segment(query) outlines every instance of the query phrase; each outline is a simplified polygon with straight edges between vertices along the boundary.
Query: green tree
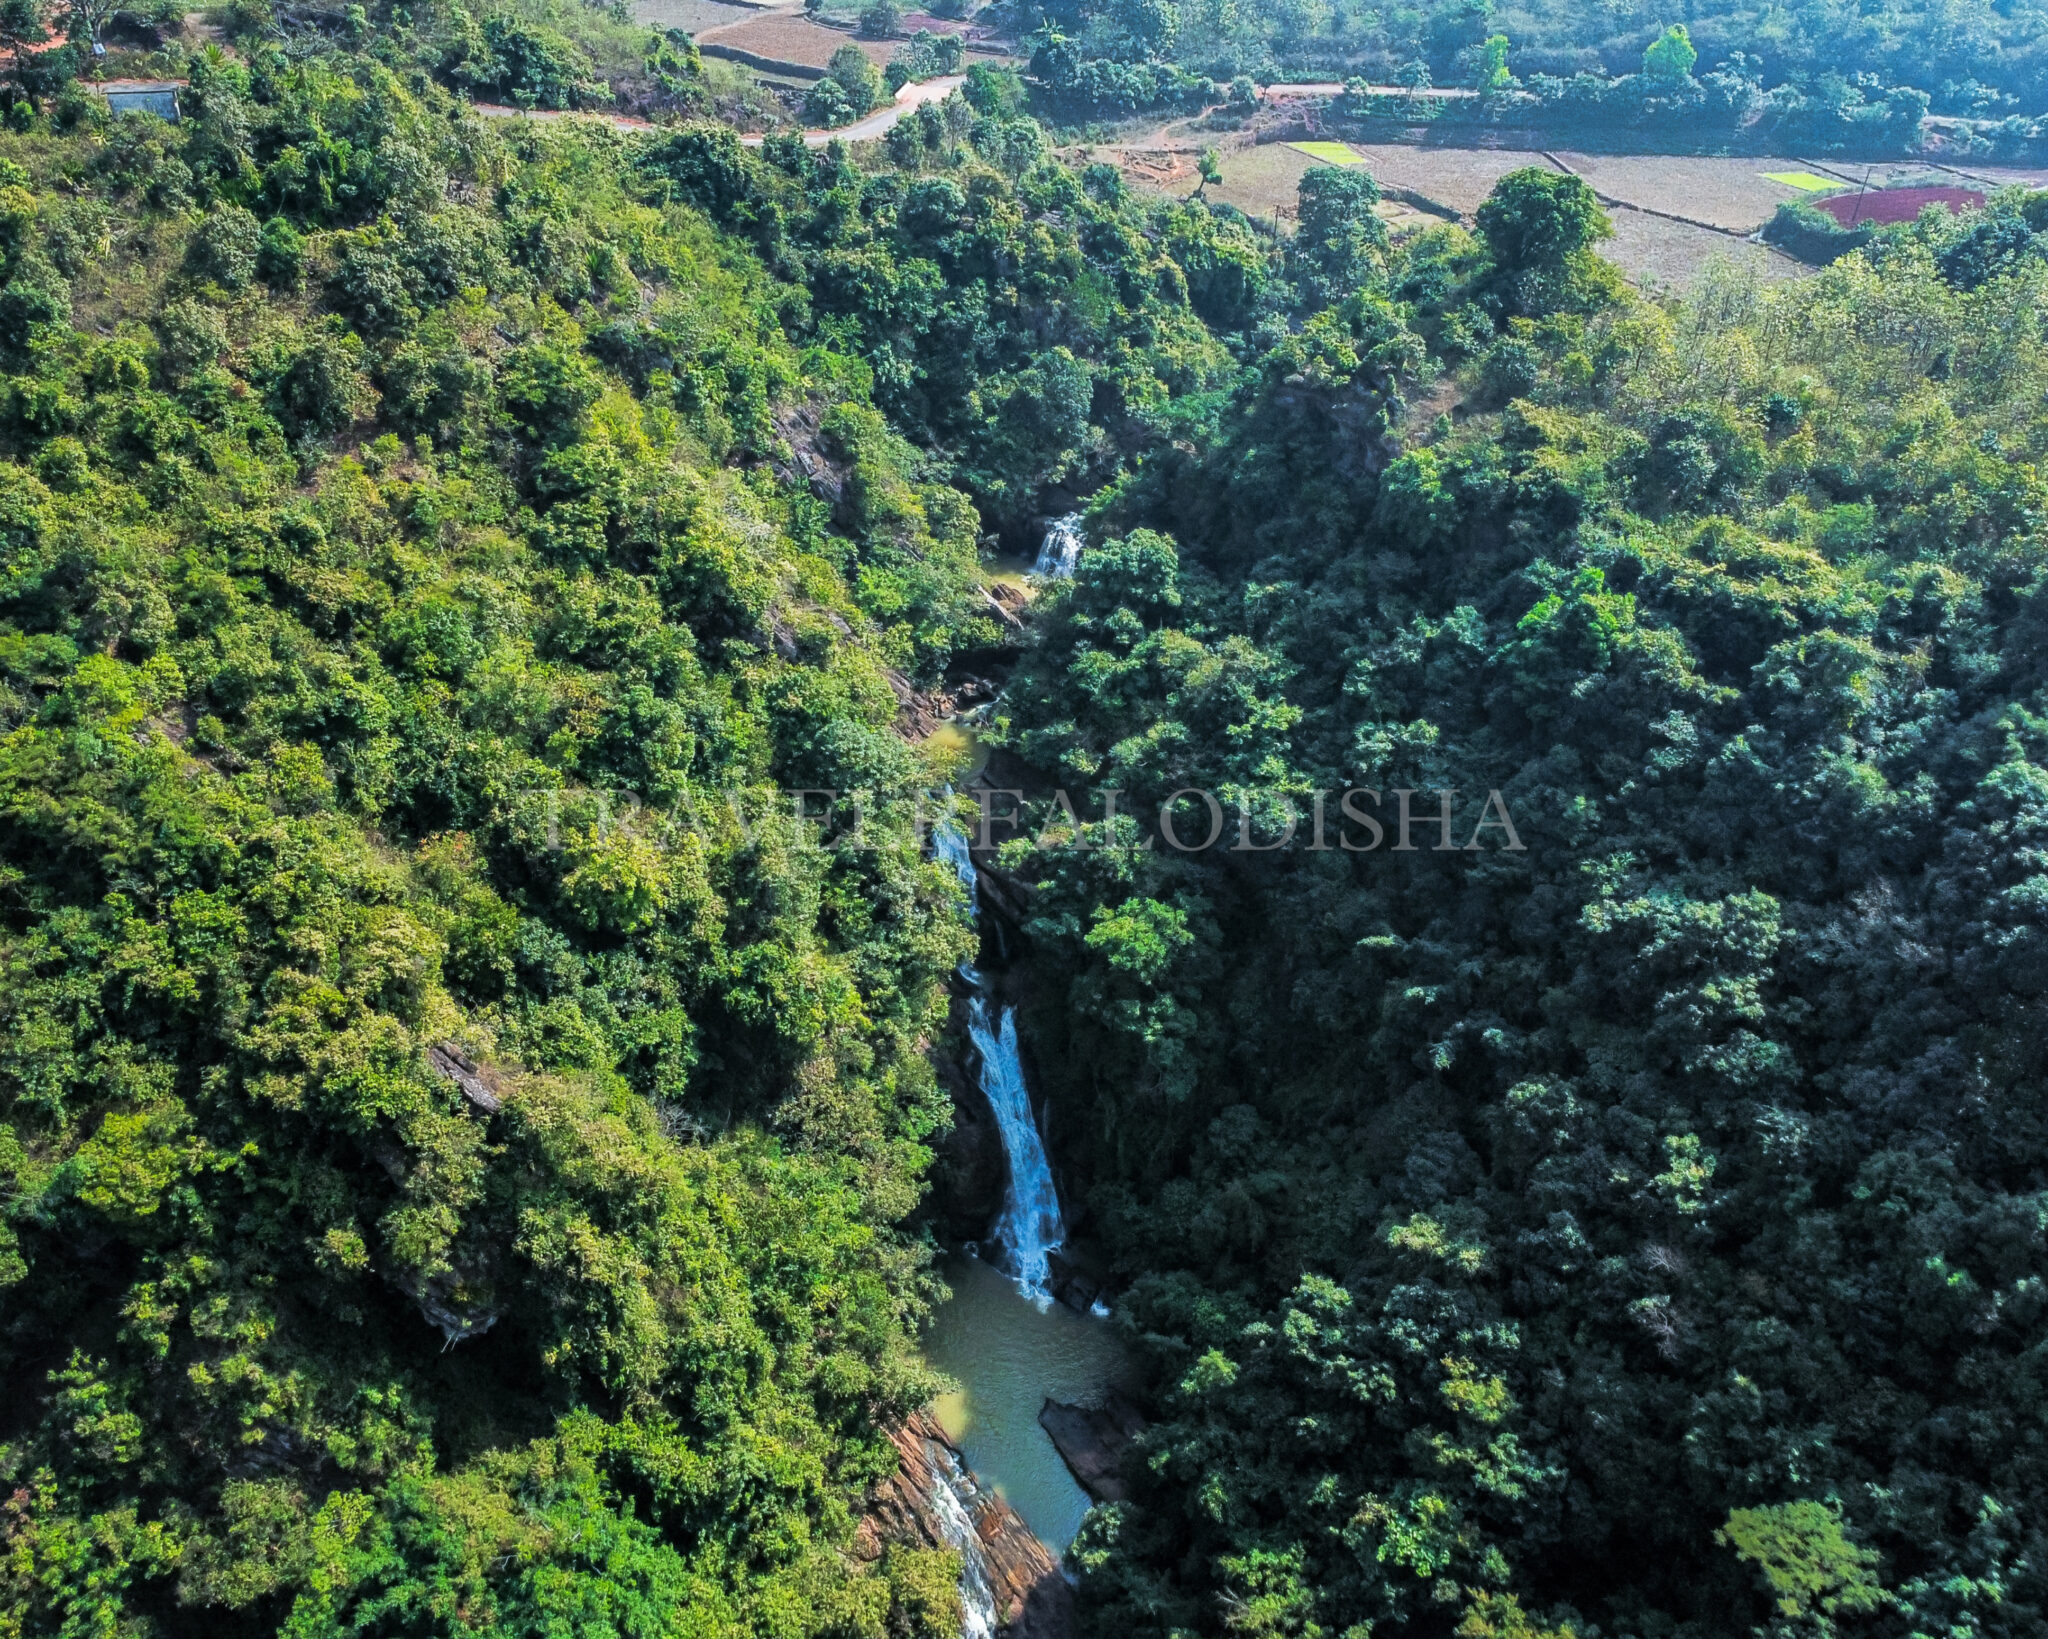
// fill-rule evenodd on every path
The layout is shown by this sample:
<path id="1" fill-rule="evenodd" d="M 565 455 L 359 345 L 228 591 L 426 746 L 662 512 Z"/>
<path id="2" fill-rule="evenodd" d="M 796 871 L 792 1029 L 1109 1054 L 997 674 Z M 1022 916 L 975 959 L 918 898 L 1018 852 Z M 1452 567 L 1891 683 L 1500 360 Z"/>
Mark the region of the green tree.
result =
<path id="1" fill-rule="evenodd" d="M 1379 277 L 1387 250 L 1386 228 L 1373 209 L 1381 197 L 1377 184 L 1363 168 L 1327 166 L 1307 171 L 1298 185 L 1297 229 L 1288 247 L 1289 272 L 1306 306 L 1330 306 Z"/>
<path id="2" fill-rule="evenodd" d="M 1724 1526 L 1715 1532 L 1715 1540 L 1758 1569 L 1779 1619 L 1811 1624 L 1810 1631 L 1832 1636 L 1840 1619 L 1872 1615 L 1893 1602 L 1873 1575 L 1879 1556 L 1848 1541 L 1838 1514 L 1820 1502 L 1808 1500 L 1773 1506 L 1732 1509 Z"/>
<path id="3" fill-rule="evenodd" d="M 1559 267 L 1612 234 L 1612 226 L 1590 187 L 1578 176 L 1533 166 L 1507 174 L 1496 185 L 1476 213 L 1477 227 L 1497 266 L 1512 272 Z"/>
<path id="4" fill-rule="evenodd" d="M 32 49 L 48 41 L 50 34 L 41 0 L 0 0 L 0 46 L 6 49 L 10 57 L 10 74 L 17 92 L 25 88 L 31 74 Z"/>
<path id="5" fill-rule="evenodd" d="M 1473 85 L 1483 94 L 1497 92 L 1509 88 L 1514 82 L 1509 66 L 1510 41 L 1505 34 L 1494 34 L 1487 37 L 1478 49 L 1474 65 Z"/>
<path id="6" fill-rule="evenodd" d="M 848 44 L 837 47 L 829 60 L 826 76 L 838 86 L 854 116 L 858 117 L 873 109 L 883 98 L 883 83 L 881 73 L 858 45 Z"/>
<path id="7" fill-rule="evenodd" d="M 1685 24 L 1673 24 L 1646 48 L 1643 60 L 1644 73 L 1655 82 L 1676 83 L 1689 79 L 1698 56 Z"/>

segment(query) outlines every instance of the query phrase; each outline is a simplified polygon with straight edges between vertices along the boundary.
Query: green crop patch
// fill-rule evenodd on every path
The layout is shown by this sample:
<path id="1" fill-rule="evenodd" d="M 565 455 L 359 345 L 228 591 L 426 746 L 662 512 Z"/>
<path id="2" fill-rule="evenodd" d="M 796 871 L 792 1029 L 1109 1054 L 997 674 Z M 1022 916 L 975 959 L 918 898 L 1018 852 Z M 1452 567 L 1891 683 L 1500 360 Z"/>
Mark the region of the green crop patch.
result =
<path id="1" fill-rule="evenodd" d="M 1290 142 L 1287 146 L 1312 158 L 1334 165 L 1361 165 L 1365 163 L 1364 159 L 1342 143 L 1331 141 Z"/>
<path id="2" fill-rule="evenodd" d="M 1841 181 L 1821 177 L 1804 170 L 1772 173 L 1760 173 L 1765 179 L 1806 192 L 1816 193 L 1833 191 L 1845 186 Z"/>

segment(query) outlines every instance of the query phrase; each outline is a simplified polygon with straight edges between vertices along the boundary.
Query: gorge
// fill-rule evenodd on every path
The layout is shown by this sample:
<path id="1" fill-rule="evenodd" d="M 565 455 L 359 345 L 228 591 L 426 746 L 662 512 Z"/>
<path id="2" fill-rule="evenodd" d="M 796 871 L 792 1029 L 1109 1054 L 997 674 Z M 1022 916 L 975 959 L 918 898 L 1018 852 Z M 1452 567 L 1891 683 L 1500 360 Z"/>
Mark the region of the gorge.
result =
<path id="1" fill-rule="evenodd" d="M 986 1101 L 1002 1151 L 1002 1199 L 983 1234 L 949 1255 L 943 1270 L 952 1297 L 938 1309 L 923 1340 L 928 1361 L 960 1385 L 937 1402 L 928 1420 L 945 1438 L 934 1446 L 931 1426 L 919 1436 L 935 1453 L 914 1466 L 928 1488 L 930 1511 L 963 1557 L 961 1591 L 969 1635 L 1010 1630 L 988 1590 L 1004 1581 L 990 1563 L 986 1532 L 969 1531 L 971 1501 L 991 1492 L 1055 1558 L 1067 1548 L 1091 1502 L 1040 1420 L 1049 1409 L 1100 1405 L 1128 1383 L 1131 1366 L 1099 1300 L 1088 1307 L 1055 1301 L 1053 1259 L 1068 1235 L 1054 1176 L 1029 1090 L 1015 1004 L 1004 997 L 1007 944 L 995 913 L 984 908 L 980 873 L 966 832 L 947 817 L 930 832 L 933 856 L 951 866 L 965 890 L 967 915 L 980 932 L 986 950 L 958 972 L 964 1028 L 973 1050 L 973 1085 Z M 1071 577 L 1083 546 L 1078 514 L 1050 520 L 1032 575 L 1046 580 Z"/>

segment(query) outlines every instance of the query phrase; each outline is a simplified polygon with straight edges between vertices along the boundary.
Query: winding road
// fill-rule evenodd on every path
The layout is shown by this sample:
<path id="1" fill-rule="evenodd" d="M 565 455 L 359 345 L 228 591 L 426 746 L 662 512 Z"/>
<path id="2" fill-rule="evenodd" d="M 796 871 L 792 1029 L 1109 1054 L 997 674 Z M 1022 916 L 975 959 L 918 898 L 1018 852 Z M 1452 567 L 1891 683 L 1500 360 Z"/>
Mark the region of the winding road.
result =
<path id="1" fill-rule="evenodd" d="M 924 103 L 941 101 L 966 82 L 964 75 L 948 75 L 920 82 L 907 83 L 897 91 L 892 104 L 867 115 L 860 120 L 840 128 L 807 130 L 803 134 L 805 143 L 812 148 L 822 148 L 834 140 L 865 141 L 882 136 L 908 114 Z M 740 141 L 744 146 L 757 147 L 764 141 L 760 134 L 741 135 Z"/>

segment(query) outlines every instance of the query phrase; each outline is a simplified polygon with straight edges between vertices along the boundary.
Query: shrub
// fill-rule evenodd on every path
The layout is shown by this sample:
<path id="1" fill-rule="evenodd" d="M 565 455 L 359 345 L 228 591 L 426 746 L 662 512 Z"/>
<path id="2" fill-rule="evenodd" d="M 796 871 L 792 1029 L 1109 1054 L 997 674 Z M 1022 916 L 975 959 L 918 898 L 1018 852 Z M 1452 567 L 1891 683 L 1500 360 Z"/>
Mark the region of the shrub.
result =
<path id="1" fill-rule="evenodd" d="M 1482 368 L 1482 392 L 1488 401 L 1497 405 L 1530 395 L 1538 384 L 1542 355 L 1533 342 L 1510 336 L 1499 339 L 1487 353 Z"/>
<path id="2" fill-rule="evenodd" d="M 231 290 L 243 289 L 256 274 L 262 247 L 262 228 L 253 214 L 236 205 L 223 205 L 215 209 L 201 225 L 190 244 L 186 261 L 194 274 Z"/>
<path id="3" fill-rule="evenodd" d="M 265 282 L 278 289 L 296 289 L 303 280 L 305 249 L 304 237 L 282 217 L 272 217 L 263 224 L 258 244 L 256 271 Z"/>
<path id="4" fill-rule="evenodd" d="M 1763 239 L 1810 265 L 1824 266 L 1869 243 L 1877 230 L 1868 222 L 1846 230 L 1829 215 L 1801 202 L 1780 203 L 1771 221 L 1762 230 Z"/>
<path id="5" fill-rule="evenodd" d="M 375 397 L 359 369 L 364 344 L 354 336 L 318 329 L 288 358 L 272 389 L 273 411 L 294 437 L 307 439 L 339 433 L 372 408 Z"/>

